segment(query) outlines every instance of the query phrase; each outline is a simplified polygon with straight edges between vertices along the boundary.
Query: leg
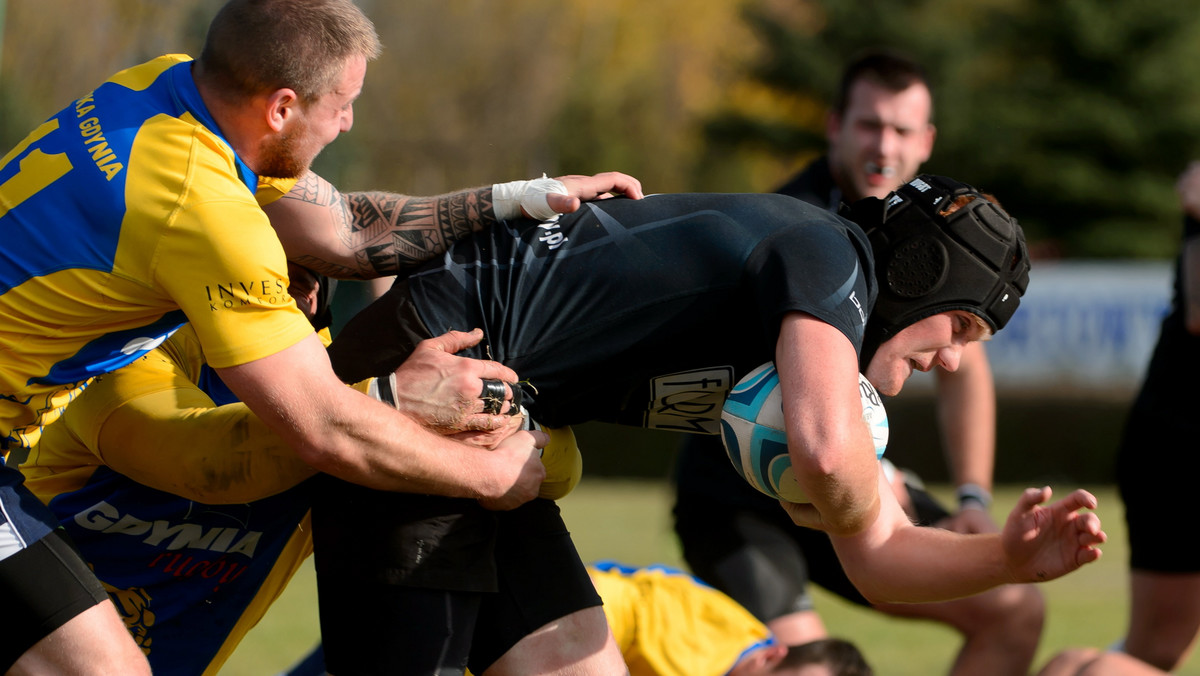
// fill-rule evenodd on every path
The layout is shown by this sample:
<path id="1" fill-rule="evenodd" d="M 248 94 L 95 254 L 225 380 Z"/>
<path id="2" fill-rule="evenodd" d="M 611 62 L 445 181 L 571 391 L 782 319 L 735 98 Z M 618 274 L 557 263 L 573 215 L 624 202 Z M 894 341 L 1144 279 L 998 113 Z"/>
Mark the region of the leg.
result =
<path id="1" fill-rule="evenodd" d="M 26 674 L 66 674 L 103 676 L 113 674 L 150 674 L 150 669 L 145 656 L 133 641 L 111 602 L 105 600 L 76 616 L 31 647 L 16 662 L 8 673 L 14 676 Z"/>
<path id="2" fill-rule="evenodd" d="M 609 629 L 601 607 L 593 607 L 573 613 L 541 627 L 523 638 L 484 672 L 484 676 L 521 676 L 526 674 L 605 675 L 628 673 L 625 663 Z"/>
<path id="3" fill-rule="evenodd" d="M 0 647 L 0 668 L 11 666 L 11 674 L 150 674 L 150 669 L 145 656 L 136 644 L 102 587 L 60 532 L 55 531 L 0 562 L 0 625 L 4 643 Z"/>
<path id="4" fill-rule="evenodd" d="M 513 511 L 498 513 L 499 528 L 496 555 L 500 592 L 485 598 L 475 634 L 470 663 L 471 673 L 498 676 L 522 674 L 600 675 L 625 673 L 624 661 L 608 627 L 600 598 L 571 540 L 555 502 L 537 498 Z"/>
<path id="5" fill-rule="evenodd" d="M 1117 458 L 1117 480 L 1124 506 L 1129 541 L 1130 589 L 1130 617 L 1124 648 L 1125 652 L 1163 670 L 1173 669 L 1188 656 L 1200 628 L 1200 553 L 1193 547 L 1179 547 L 1179 521 L 1163 515 L 1185 514 L 1194 509 L 1192 478 L 1200 468 L 1200 458 L 1192 450 L 1192 426 L 1187 405 L 1195 401 L 1194 395 L 1178 391 L 1191 381 L 1177 376 L 1179 369 L 1175 362 L 1168 368 L 1158 363 L 1160 353 L 1156 352 L 1149 370 L 1149 376 L 1131 410 Z"/>
<path id="6" fill-rule="evenodd" d="M 925 604 L 891 604 L 875 606 L 878 610 L 897 617 L 932 620 L 952 626 L 965 638 L 950 674 L 966 676 L 1000 675 L 1023 676 L 1030 670 L 1039 642 L 1045 613 L 1044 599 L 1039 591 L 1030 585 L 1007 585 L 978 595 L 948 602 Z"/>
<path id="7" fill-rule="evenodd" d="M 1096 660 L 1100 654 L 1098 650 L 1090 648 L 1064 650 L 1057 654 L 1037 672 L 1037 676 L 1078 676 L 1085 668 Z"/>
<path id="8" fill-rule="evenodd" d="M 335 586 L 327 581 L 319 586 L 319 610 L 326 669 L 337 676 L 350 676 L 356 674 L 387 674 L 419 676 L 433 674 L 461 676 L 465 673 L 481 594 L 422 589 L 385 584 L 356 586 L 371 603 L 365 604 L 333 592 Z M 364 606 L 370 606 L 370 612 L 364 615 Z"/>
<path id="9" fill-rule="evenodd" d="M 1179 573 L 1132 570 L 1131 575 L 1131 616 L 1124 647 L 1125 652 L 1161 669 L 1169 671 L 1181 664 L 1191 651 L 1200 628 L 1200 573 Z"/>
<path id="10" fill-rule="evenodd" d="M 495 519 L 474 501 L 370 490 L 322 476 L 313 506 L 314 545 L 320 621 L 327 667 L 331 674 L 462 674 L 466 667 L 483 598 L 496 592 L 496 574 L 494 564 Z"/>
<path id="11" fill-rule="evenodd" d="M 782 644 L 795 645 L 826 637 L 827 633 L 806 589 L 809 576 L 808 562 L 793 534 L 798 530 L 775 501 L 754 491 L 729 468 L 718 441 L 697 437 L 686 441 L 681 449 L 674 525 L 687 563 L 693 574 L 732 598 L 769 627 Z M 825 537 L 814 531 L 807 532 L 815 537 Z"/>

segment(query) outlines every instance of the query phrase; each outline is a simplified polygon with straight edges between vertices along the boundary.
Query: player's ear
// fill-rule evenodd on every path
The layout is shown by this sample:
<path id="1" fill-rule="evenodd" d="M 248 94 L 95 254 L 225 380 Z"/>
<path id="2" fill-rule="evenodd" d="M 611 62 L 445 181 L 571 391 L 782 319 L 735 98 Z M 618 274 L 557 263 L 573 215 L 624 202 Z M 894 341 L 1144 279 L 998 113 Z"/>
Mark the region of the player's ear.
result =
<path id="1" fill-rule="evenodd" d="M 299 98 L 293 89 L 287 88 L 281 88 L 273 92 L 267 97 L 265 115 L 268 126 L 275 132 L 280 132 L 290 119 L 297 116 L 299 108 Z"/>
<path id="2" fill-rule="evenodd" d="M 772 668 L 781 662 L 788 653 L 788 647 L 783 645 L 775 644 L 752 652 L 747 655 L 728 672 L 728 676 L 752 676 L 769 674 Z"/>

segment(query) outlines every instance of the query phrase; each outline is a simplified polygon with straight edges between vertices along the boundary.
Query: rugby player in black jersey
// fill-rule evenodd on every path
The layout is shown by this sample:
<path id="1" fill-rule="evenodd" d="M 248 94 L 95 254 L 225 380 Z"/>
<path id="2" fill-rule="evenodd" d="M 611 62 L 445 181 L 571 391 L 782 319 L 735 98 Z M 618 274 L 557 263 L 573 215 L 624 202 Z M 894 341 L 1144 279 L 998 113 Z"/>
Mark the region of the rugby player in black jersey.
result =
<path id="1" fill-rule="evenodd" d="M 1050 488 L 1026 490 L 1001 533 L 968 535 L 912 526 L 883 480 L 855 387 L 860 367 L 881 393 L 895 395 L 913 370 L 955 369 L 962 348 L 1005 326 L 1027 285 L 1029 262 L 1020 226 L 996 204 L 966 184 L 925 174 L 885 198 L 861 200 L 837 215 L 782 195 L 667 195 L 590 203 L 576 213 L 549 221 L 512 220 L 457 244 L 439 261 L 406 277 L 348 324 L 330 347 L 335 370 L 346 382 L 391 371 L 420 339 L 452 329 L 483 328 L 486 338 L 476 353 L 512 367 L 525 383 L 525 406 L 536 421 L 553 428 L 594 420 L 681 431 L 715 433 L 725 392 L 750 370 L 772 359 L 781 373 L 791 459 L 810 503 L 784 505 L 795 524 L 828 532 L 851 580 L 871 602 L 919 602 L 956 598 L 1006 583 L 1051 580 L 1098 558 L 1103 535 L 1090 493 L 1078 491 L 1049 506 Z M 553 501 L 538 498 L 512 511 L 490 512 L 474 501 L 374 491 L 331 479 L 318 492 L 314 523 L 323 642 L 334 674 L 468 666 L 474 674 L 619 673 L 622 664 L 596 596 Z M 420 625 L 420 642 L 405 640 L 413 625 Z M 414 668 L 424 653 L 434 666 Z"/>

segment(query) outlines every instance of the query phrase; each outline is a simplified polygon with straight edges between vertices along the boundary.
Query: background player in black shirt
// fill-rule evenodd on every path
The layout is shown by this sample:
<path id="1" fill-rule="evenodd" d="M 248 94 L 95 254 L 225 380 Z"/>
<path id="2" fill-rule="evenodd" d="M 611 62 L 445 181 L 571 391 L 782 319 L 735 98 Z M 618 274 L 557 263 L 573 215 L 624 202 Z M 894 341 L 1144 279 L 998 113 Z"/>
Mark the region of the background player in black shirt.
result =
<path id="1" fill-rule="evenodd" d="M 869 604 L 848 580 L 827 536 L 820 532 L 796 528 L 770 497 L 763 495 L 730 471 L 718 438 L 689 434 L 680 444 L 675 478 L 677 493 L 674 524 L 687 564 L 696 575 L 735 598 L 765 623 L 786 643 L 797 644 L 827 635 L 807 586 L 810 581 L 849 600 L 893 615 L 941 622 L 962 634 L 962 646 L 948 673 L 975 676 L 1025 675 L 1033 663 L 1043 623 L 1045 603 L 1036 587 L 1011 585 L 963 599 L 935 604 Z M 930 158 L 935 136 L 932 87 L 923 68 L 907 56 L 890 50 L 872 49 L 857 55 L 844 69 L 827 120 L 828 151 L 775 191 L 830 210 L 867 197 L 882 197 L 915 176 L 921 164 Z M 995 393 L 991 370 L 982 341 L 963 347 L 958 370 L 935 369 L 938 414 L 949 472 L 959 496 L 957 509 L 947 509 L 911 480 L 907 472 L 895 472 L 894 486 L 901 504 L 920 525 L 930 525 L 966 533 L 995 532 L 999 529 L 989 516 L 995 452 Z"/>
<path id="2" fill-rule="evenodd" d="M 1193 163 L 1181 176 L 1176 186 L 1184 209 L 1183 240 L 1176 267 L 1171 308 L 1161 325 L 1160 335 L 1126 425 L 1117 458 L 1116 477 L 1125 508 L 1129 537 L 1131 584 L 1130 621 L 1123 650 L 1163 670 L 1172 671 L 1188 656 L 1200 631 L 1200 557 L 1194 547 L 1180 547 L 1177 537 L 1182 525 L 1178 515 L 1194 512 L 1194 478 L 1199 467 L 1195 437 L 1196 382 L 1200 377 L 1200 163 Z"/>

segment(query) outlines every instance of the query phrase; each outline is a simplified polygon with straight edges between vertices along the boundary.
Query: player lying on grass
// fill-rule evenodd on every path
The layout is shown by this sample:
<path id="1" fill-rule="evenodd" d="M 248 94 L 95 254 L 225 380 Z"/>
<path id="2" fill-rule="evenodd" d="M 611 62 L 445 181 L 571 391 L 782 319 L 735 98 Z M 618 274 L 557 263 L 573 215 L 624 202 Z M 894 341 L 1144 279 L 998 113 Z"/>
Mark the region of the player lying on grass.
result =
<path id="1" fill-rule="evenodd" d="M 858 649 L 846 641 L 829 639 L 792 646 L 781 645 L 766 626 L 729 597 L 684 572 L 661 566 L 634 568 L 614 562 L 589 563 L 588 571 L 604 604 L 604 612 L 632 676 L 757 676 L 771 674 L 782 676 L 869 676 L 874 673 Z"/>
<path id="2" fill-rule="evenodd" d="M 781 374 L 790 453 L 809 503 L 785 505 L 795 523 L 828 532 L 853 583 L 873 602 L 921 602 L 961 597 L 1010 582 L 1051 580 L 1098 558 L 1104 537 L 1096 515 L 1078 511 L 1096 506 L 1094 497 L 1081 490 L 1048 507 L 1049 487 L 1024 493 L 1000 534 L 966 535 L 913 526 L 884 484 L 857 393 L 860 367 L 882 394 L 895 395 L 914 369 L 956 368 L 963 347 L 1005 326 L 1027 284 L 1029 263 L 1020 227 L 1002 209 L 966 184 L 923 175 L 885 199 L 863 199 L 840 216 L 780 195 L 667 195 L 589 204 L 575 214 L 544 222 L 515 220 L 454 245 L 441 262 L 408 276 L 348 324 L 330 349 L 335 371 L 347 382 L 390 371 L 420 339 L 454 328 L 482 327 L 487 337 L 473 355 L 488 356 L 514 369 L 526 381 L 532 418 L 553 428 L 595 419 L 667 430 L 715 433 L 724 393 L 751 369 L 773 359 Z M 619 667 L 620 653 L 606 633 L 603 614 L 554 503 L 538 499 L 510 512 L 490 514 L 471 501 L 375 492 L 332 480 L 316 496 L 314 523 L 323 635 L 331 671 L 390 670 L 422 650 L 440 655 L 465 650 L 473 673 L 610 673 Z M 452 627 L 442 642 L 412 647 L 413 653 L 381 648 L 416 616 Z M 341 618 L 360 618 L 351 629 Z"/>

